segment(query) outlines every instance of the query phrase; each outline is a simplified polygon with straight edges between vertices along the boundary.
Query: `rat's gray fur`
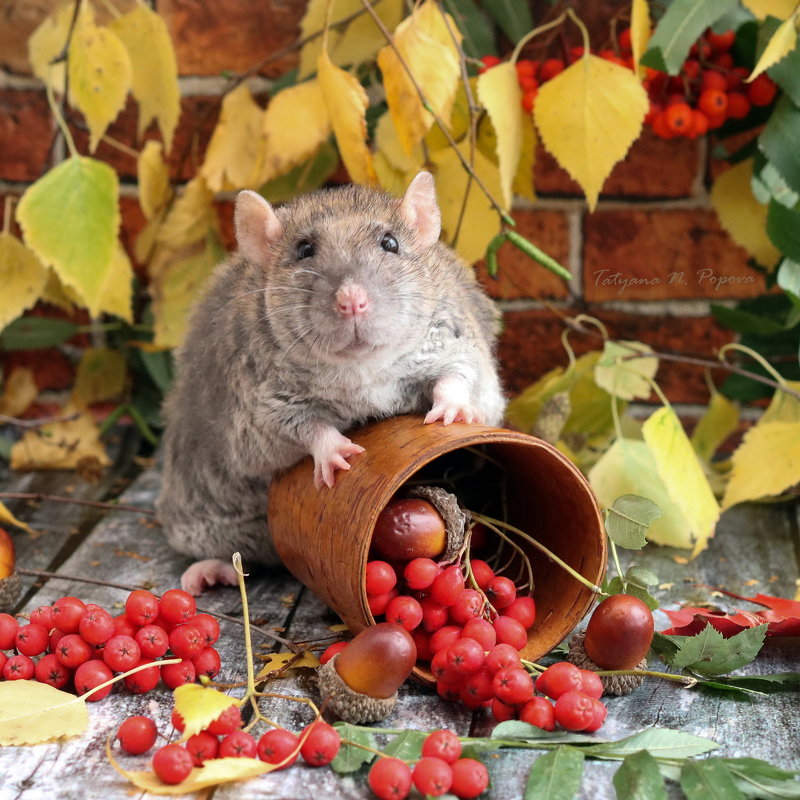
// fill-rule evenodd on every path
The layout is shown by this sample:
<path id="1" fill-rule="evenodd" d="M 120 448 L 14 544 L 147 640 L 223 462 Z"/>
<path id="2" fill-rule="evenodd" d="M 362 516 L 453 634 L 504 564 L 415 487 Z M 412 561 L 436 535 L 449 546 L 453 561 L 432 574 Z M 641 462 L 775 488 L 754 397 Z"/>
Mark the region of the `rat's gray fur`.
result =
<path id="1" fill-rule="evenodd" d="M 252 230 L 263 230 L 243 213 L 237 224 L 240 252 L 219 267 L 204 298 L 194 311 L 184 345 L 177 354 L 177 379 L 165 406 L 164 475 L 157 510 L 171 546 L 193 557 L 227 559 L 238 549 L 246 562 L 277 562 L 266 525 L 267 490 L 272 476 L 311 453 L 321 430 L 332 424 L 340 433 L 371 419 L 430 410 L 436 381 L 451 375 L 468 384 L 471 404 L 487 424 L 500 424 L 504 408 L 493 353 L 499 322 L 498 311 L 477 284 L 473 274 L 445 244 L 426 241 L 424 225 L 435 222 L 434 237 L 438 237 L 438 210 L 429 180 L 435 219 L 413 198 L 401 200 L 361 186 L 349 186 L 302 196 L 272 213 L 267 244 L 260 251 Z M 336 312 L 334 295 L 347 281 L 356 281 L 370 296 L 370 313 L 356 323 Z M 380 239 L 388 231 L 399 241 L 399 253 L 385 252 Z M 314 244 L 315 256 L 298 261 L 297 244 L 303 240 Z"/>

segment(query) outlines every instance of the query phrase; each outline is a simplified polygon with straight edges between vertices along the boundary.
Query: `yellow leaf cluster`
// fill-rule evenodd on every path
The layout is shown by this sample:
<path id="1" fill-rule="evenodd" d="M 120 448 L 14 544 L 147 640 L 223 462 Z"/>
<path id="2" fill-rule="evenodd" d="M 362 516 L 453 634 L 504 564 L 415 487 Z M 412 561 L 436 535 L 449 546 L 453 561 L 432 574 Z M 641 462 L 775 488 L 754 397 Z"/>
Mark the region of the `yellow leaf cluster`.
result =
<path id="1" fill-rule="evenodd" d="M 147 140 L 137 160 L 137 179 L 140 205 L 145 216 L 149 220 L 153 219 L 167 206 L 172 196 L 168 169 L 163 157 L 163 147 L 161 143 L 155 140 Z"/>
<path id="2" fill-rule="evenodd" d="M 89 717 L 85 702 L 80 698 L 57 689 L 47 684 L 29 680 L 0 682 L 0 746 L 27 745 L 53 741 L 83 734 L 88 728 Z"/>
<path id="3" fill-rule="evenodd" d="M 32 307 L 41 294 L 47 281 L 48 272 L 34 252 L 33 252 L 9 232 L 3 231 L 0 235 L 0 284 L 3 288 L 0 298 L 0 330 L 23 313 L 27 309 Z"/>
<path id="4" fill-rule="evenodd" d="M 658 358 L 645 356 L 652 352 L 651 348 L 642 342 L 632 341 L 606 341 L 602 355 L 595 367 L 595 379 L 598 385 L 610 394 L 625 400 L 648 399 L 652 391 L 652 382 L 658 367 Z M 638 352 L 645 354 L 644 357 L 630 357 Z"/>
<path id="5" fill-rule="evenodd" d="M 3 387 L 3 393 L 0 397 L 0 415 L 12 417 L 18 417 L 26 410 L 35 399 L 38 394 L 38 388 L 34 379 L 33 370 L 27 367 L 15 367 L 7 377 Z"/>
<path id="6" fill-rule="evenodd" d="M 72 403 L 78 408 L 86 409 L 90 404 L 118 397 L 124 391 L 127 371 L 125 359 L 121 352 L 105 348 L 88 348 L 83 351 L 76 373 L 76 377 L 71 396 Z"/>

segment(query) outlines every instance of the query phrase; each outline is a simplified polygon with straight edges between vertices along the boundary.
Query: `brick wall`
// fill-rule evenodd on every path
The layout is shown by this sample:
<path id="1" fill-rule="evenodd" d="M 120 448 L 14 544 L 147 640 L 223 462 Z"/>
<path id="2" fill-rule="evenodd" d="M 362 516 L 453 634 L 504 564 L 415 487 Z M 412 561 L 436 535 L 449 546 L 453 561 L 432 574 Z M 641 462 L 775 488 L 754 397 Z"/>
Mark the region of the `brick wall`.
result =
<path id="1" fill-rule="evenodd" d="M 541 148 L 534 169 L 539 199 L 535 204 L 519 203 L 515 211 L 520 231 L 568 267 L 573 277 L 569 287 L 506 244 L 500 252 L 500 280 L 487 277 L 483 265 L 477 265 L 487 290 L 500 301 L 506 319 L 500 353 L 505 381 L 511 392 L 523 388 L 547 369 L 566 362 L 558 337 L 563 327 L 557 315 L 584 311 L 601 318 L 614 336 L 644 340 L 655 348 L 712 356 L 716 348 L 733 337 L 714 322 L 709 312 L 710 301 L 727 303 L 763 292 L 763 280 L 747 266 L 747 255 L 722 230 L 708 200 L 709 146 L 705 141 L 661 140 L 647 131 L 609 177 L 596 212 L 588 213 L 576 185 Z M 176 49 L 181 77 L 183 111 L 170 160 L 173 179 L 183 181 L 192 176 L 215 123 L 225 82 L 220 73 L 245 71 L 294 41 L 306 0 L 157 0 L 155 6 L 168 23 Z M 0 197 L 17 196 L 62 155 L 41 85 L 31 77 L 26 54 L 26 38 L 57 0 L 0 0 Z M 123 240 L 129 250 L 144 221 L 136 201 L 134 154 L 103 143 L 95 154 L 117 169 L 123 182 Z M 664 362 L 658 376 L 671 401 L 702 404 L 708 397 L 702 370 Z M 629 3 L 585 0 L 574 4 L 591 26 L 597 46 L 608 36 L 608 17 Z M 124 145 L 135 148 L 136 105 L 131 101 L 107 134 Z M 252 87 L 263 101 L 268 97 L 269 80 L 294 65 L 295 57 L 291 52 L 264 68 Z M 231 246 L 230 198 L 219 201 L 222 228 Z M 572 336 L 577 353 L 598 345 L 596 340 Z M 79 148 L 84 148 L 86 139 L 77 116 L 73 124 Z M 114 4 L 122 10 L 131 0 Z"/>

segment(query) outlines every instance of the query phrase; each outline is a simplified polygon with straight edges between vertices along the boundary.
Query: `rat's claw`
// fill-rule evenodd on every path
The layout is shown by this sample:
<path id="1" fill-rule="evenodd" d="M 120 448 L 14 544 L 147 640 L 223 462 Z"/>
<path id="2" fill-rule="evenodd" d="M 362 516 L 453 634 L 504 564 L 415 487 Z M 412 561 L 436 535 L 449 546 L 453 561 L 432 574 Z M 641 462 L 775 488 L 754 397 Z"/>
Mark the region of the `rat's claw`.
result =
<path id="1" fill-rule="evenodd" d="M 366 448 L 349 440 L 334 429 L 326 438 L 314 454 L 315 467 L 314 472 L 314 483 L 317 488 L 324 486 L 333 487 L 335 483 L 335 473 L 337 469 L 345 471 L 350 470 L 351 466 L 347 458 L 364 452 Z"/>
<path id="2" fill-rule="evenodd" d="M 469 424 L 481 422 L 481 415 L 474 406 L 466 404 L 465 405 L 451 404 L 442 402 L 435 404 L 425 417 L 423 422 L 426 424 L 441 420 L 444 425 L 448 425 L 454 422 L 461 422 Z"/>
<path id="3" fill-rule="evenodd" d="M 219 584 L 236 586 L 238 582 L 238 577 L 236 571 L 231 563 L 216 559 L 206 559 L 194 563 L 185 570 L 181 577 L 181 586 L 183 590 L 194 596 L 199 596 L 207 588 Z"/>

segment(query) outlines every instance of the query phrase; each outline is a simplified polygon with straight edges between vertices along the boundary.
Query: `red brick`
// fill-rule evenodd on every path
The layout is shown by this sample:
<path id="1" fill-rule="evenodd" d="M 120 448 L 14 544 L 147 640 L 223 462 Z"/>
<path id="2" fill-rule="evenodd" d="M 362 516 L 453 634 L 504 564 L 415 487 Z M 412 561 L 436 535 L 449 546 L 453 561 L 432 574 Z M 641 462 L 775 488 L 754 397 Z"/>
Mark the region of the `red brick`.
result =
<path id="1" fill-rule="evenodd" d="M 678 198 L 690 196 L 699 170 L 699 157 L 698 142 L 685 139 L 664 140 L 654 135 L 649 128 L 645 128 L 641 136 L 632 146 L 625 159 L 615 166 L 602 188 L 602 197 Z M 580 187 L 541 145 L 538 149 L 534 172 L 537 191 L 543 195 L 583 196 Z"/>
<path id="2" fill-rule="evenodd" d="M 487 274 L 485 260 L 476 263 L 476 271 L 480 281 L 490 295 L 500 299 L 533 298 L 545 297 L 564 298 L 568 296 L 567 286 L 563 280 L 537 263 L 514 246 L 506 242 L 498 251 L 498 269 L 497 280 Z M 569 257 L 569 233 L 567 217 L 561 211 L 516 210 L 513 215 L 517 223 L 515 230 L 563 265 L 567 265 Z"/>
<path id="3" fill-rule="evenodd" d="M 603 210 L 585 216 L 584 281 L 584 297 L 589 302 L 613 300 L 655 300 L 685 298 L 736 298 L 756 296 L 765 290 L 764 278 L 747 265 L 747 253 L 732 241 L 720 225 L 714 211 L 702 209 L 688 210 L 679 209 L 631 210 Z M 718 283 L 725 280 L 732 281 L 724 285 Z"/>
<path id="4" fill-rule="evenodd" d="M 216 75 L 225 71 L 244 72 L 256 66 L 269 55 L 293 43 L 299 37 L 299 24 L 308 3 L 304 0 L 159 0 L 158 11 L 164 17 L 172 37 L 178 62 L 179 73 L 183 75 Z M 286 56 L 267 65 L 262 73 L 274 77 L 297 65 L 297 54 L 295 50 Z"/>
<path id="5" fill-rule="evenodd" d="M 31 68 L 28 59 L 27 41 L 31 34 L 42 21 L 58 4 L 58 0 L 1 0 L 0 5 L 0 16 L 2 20 L 0 27 L 0 67 L 18 74 L 31 74 Z"/>
<path id="6" fill-rule="evenodd" d="M 0 179 L 12 181 L 34 181 L 47 170 L 49 149 L 54 136 L 52 120 L 44 92 L 22 90 L 0 89 Z"/>
<path id="7" fill-rule="evenodd" d="M 230 201 L 216 201 L 215 206 L 220 226 L 220 237 L 223 245 L 227 252 L 231 252 L 236 248 L 236 244 L 233 219 L 234 209 L 234 204 Z"/>
<path id="8" fill-rule="evenodd" d="M 498 352 L 504 385 L 511 396 L 516 394 L 552 368 L 566 365 L 568 359 L 559 340 L 564 324 L 547 311 L 506 311 L 505 324 Z M 657 352 L 676 352 L 714 360 L 717 349 L 733 339 L 733 334 L 719 326 L 712 317 L 688 317 L 635 315 L 618 312 L 592 311 L 592 315 L 604 322 L 613 338 L 643 341 Z M 661 361 L 656 379 L 671 402 L 705 403 L 709 400 L 702 367 L 669 361 Z M 603 347 L 601 339 L 573 332 L 568 339 L 576 354 Z M 716 374 L 720 384 L 725 373 L 721 371 Z"/>

